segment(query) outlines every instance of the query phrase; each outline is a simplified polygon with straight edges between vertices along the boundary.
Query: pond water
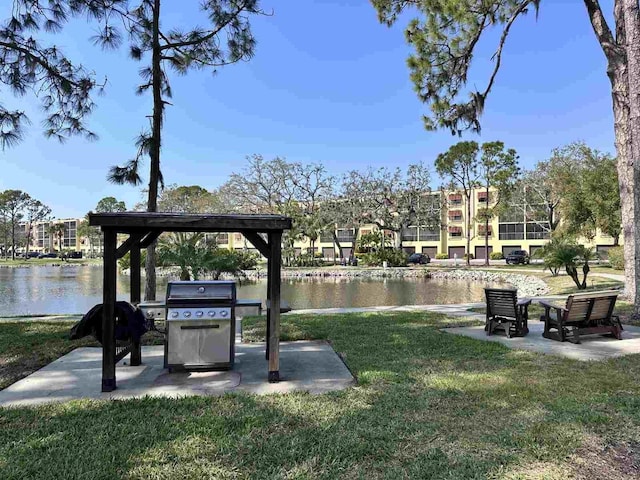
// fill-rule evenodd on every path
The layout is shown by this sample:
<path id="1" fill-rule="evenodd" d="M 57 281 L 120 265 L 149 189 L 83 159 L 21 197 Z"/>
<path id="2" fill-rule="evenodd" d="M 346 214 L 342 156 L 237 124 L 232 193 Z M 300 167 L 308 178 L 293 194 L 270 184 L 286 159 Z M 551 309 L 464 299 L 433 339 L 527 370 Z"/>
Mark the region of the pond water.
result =
<path id="1" fill-rule="evenodd" d="M 305 278 L 301 279 L 283 279 L 282 296 L 294 309 L 422 304 L 445 304 L 482 301 L 484 283 L 456 280 L 410 279 L 356 279 L 334 278 Z M 84 313 L 96 304 L 102 302 L 102 267 L 68 266 L 62 267 L 44 266 L 27 268 L 0 268 L 0 316 L 40 314 L 73 314 Z M 266 298 L 266 279 L 255 282 L 246 282 L 238 287 L 238 298 Z M 117 281 L 118 299 L 128 300 L 129 276 L 119 275 Z M 164 298 L 167 278 L 158 277 L 158 299 Z"/>

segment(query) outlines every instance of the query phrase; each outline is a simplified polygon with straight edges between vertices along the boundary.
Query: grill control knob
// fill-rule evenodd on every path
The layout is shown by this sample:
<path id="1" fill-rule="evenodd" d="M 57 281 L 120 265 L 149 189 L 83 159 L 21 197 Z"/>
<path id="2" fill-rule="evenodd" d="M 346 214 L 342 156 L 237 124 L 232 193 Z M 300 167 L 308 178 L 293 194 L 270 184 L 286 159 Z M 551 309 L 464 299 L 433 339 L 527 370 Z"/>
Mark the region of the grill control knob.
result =
<path id="1" fill-rule="evenodd" d="M 216 312 L 212 310 L 211 309 L 208 313 L 209 318 L 210 317 L 214 317 L 216 316 Z"/>
<path id="2" fill-rule="evenodd" d="M 220 314 L 222 317 L 226 317 L 228 314 L 229 313 L 225 310 L 222 310 L 220 313 Z"/>
<path id="3" fill-rule="evenodd" d="M 173 311 L 175 312 L 172 312 L 171 316 L 173 317 L 171 318 L 176 318 L 180 315 L 179 314 L 177 311 Z"/>
<path id="4" fill-rule="evenodd" d="M 149 311 L 146 312 L 146 317 L 150 319 L 154 317 L 153 312 Z"/>
<path id="5" fill-rule="evenodd" d="M 191 312 L 187 311 L 185 311 L 183 315 L 186 319 L 187 318 L 191 317 Z"/>
<path id="6" fill-rule="evenodd" d="M 197 311 L 196 313 L 196 317 L 200 317 L 199 318 L 203 316 L 203 312 L 201 311 Z"/>
<path id="7" fill-rule="evenodd" d="M 205 292 L 205 288 L 204 286 L 200 286 L 197 291 L 199 292 L 197 293 L 201 293 L 201 294 Z"/>

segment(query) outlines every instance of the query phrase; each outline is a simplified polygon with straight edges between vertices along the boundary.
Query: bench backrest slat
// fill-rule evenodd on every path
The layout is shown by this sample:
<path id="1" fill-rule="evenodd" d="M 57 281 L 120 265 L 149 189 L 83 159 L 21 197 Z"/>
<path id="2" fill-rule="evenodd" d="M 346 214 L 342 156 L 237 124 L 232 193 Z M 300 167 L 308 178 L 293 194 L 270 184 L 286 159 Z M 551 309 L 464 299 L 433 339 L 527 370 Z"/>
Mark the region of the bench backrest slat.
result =
<path id="1" fill-rule="evenodd" d="M 487 307 L 487 314 L 490 316 L 517 317 L 517 311 L 516 307 L 517 299 L 517 294 L 516 290 L 508 289 L 495 289 L 485 288 L 485 292 Z"/>
<path id="2" fill-rule="evenodd" d="M 599 320 L 606 320 L 612 315 L 618 295 L 616 292 L 601 292 L 603 293 L 583 294 L 572 295 L 568 297 L 564 317 L 565 321 L 577 322 Z"/>

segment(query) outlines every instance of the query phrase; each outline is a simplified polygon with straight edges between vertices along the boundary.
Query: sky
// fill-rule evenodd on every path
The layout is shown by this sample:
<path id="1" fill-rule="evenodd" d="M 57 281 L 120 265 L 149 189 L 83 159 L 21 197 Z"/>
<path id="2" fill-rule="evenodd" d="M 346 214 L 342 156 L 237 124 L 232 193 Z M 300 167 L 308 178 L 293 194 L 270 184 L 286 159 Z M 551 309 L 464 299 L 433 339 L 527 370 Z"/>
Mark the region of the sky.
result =
<path id="1" fill-rule="evenodd" d="M 437 155 L 461 139 L 445 131 L 427 132 L 420 117 L 428 110 L 415 95 L 406 60 L 411 51 L 404 38 L 404 29 L 412 15 L 402 17 L 391 29 L 379 23 L 374 8 L 365 0 L 262 0 L 261 7 L 271 15 L 255 18 L 251 24 L 258 42 L 255 55 L 250 61 L 223 67 L 213 76 L 210 71 L 193 71 L 185 76 L 170 75 L 174 98 L 166 109 L 161 164 L 166 184 L 199 185 L 212 190 L 225 182 L 231 173 L 241 173 L 249 154 L 262 154 L 267 160 L 279 155 L 290 161 L 320 163 L 337 176 L 349 170 L 371 167 L 402 167 L 421 161 L 431 167 Z M 518 152 L 522 168 L 532 168 L 536 162 L 548 158 L 552 149 L 579 139 L 602 151 L 614 153 L 613 116 L 605 60 L 589 23 L 584 4 L 575 0 L 556 0 L 542 3 L 538 18 L 533 13 L 515 23 L 503 56 L 502 67 L 482 118 L 482 135 L 464 134 L 462 140 L 501 141 Z M 107 195 L 125 201 L 129 208 L 143 199 L 141 187 L 119 186 L 105 181 L 109 166 L 126 162 L 135 155 L 134 138 L 149 124 L 151 96 L 135 96 L 140 64 L 128 58 L 126 47 L 105 53 L 89 41 L 95 28 L 79 18 L 51 39 L 68 57 L 94 71 L 97 78 L 107 78 L 106 94 L 95 98 L 97 106 L 87 123 L 100 139 L 94 143 L 76 137 L 63 144 L 43 137 L 37 98 L 31 95 L 17 99 L 2 85 L 0 91 L 3 105 L 25 110 L 32 122 L 21 145 L 0 152 L 0 190 L 19 188 L 51 207 L 55 218 L 82 217 Z M 165 2 L 163 6 L 163 27 L 207 25 L 196 9 L 183 6 L 197 1 Z M 494 34 L 481 42 L 472 67 L 468 84 L 484 89 L 496 40 Z M 10 16 L 10 2 L 3 2 L 0 19 Z M 148 184 L 148 166 L 145 162 L 143 182 Z M 611 1 L 600 2 L 610 12 Z"/>

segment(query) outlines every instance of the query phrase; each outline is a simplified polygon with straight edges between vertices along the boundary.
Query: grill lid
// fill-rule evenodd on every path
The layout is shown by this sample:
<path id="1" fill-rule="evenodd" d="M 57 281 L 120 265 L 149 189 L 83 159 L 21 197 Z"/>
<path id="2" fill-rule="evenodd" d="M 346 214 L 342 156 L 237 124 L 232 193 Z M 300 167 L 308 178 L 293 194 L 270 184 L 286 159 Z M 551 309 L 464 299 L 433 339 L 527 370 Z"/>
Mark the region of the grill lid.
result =
<path id="1" fill-rule="evenodd" d="M 200 302 L 205 301 L 210 301 L 214 303 L 235 301 L 236 295 L 236 284 L 232 281 L 172 281 L 167 284 L 166 303 L 184 303 L 190 301 Z"/>

